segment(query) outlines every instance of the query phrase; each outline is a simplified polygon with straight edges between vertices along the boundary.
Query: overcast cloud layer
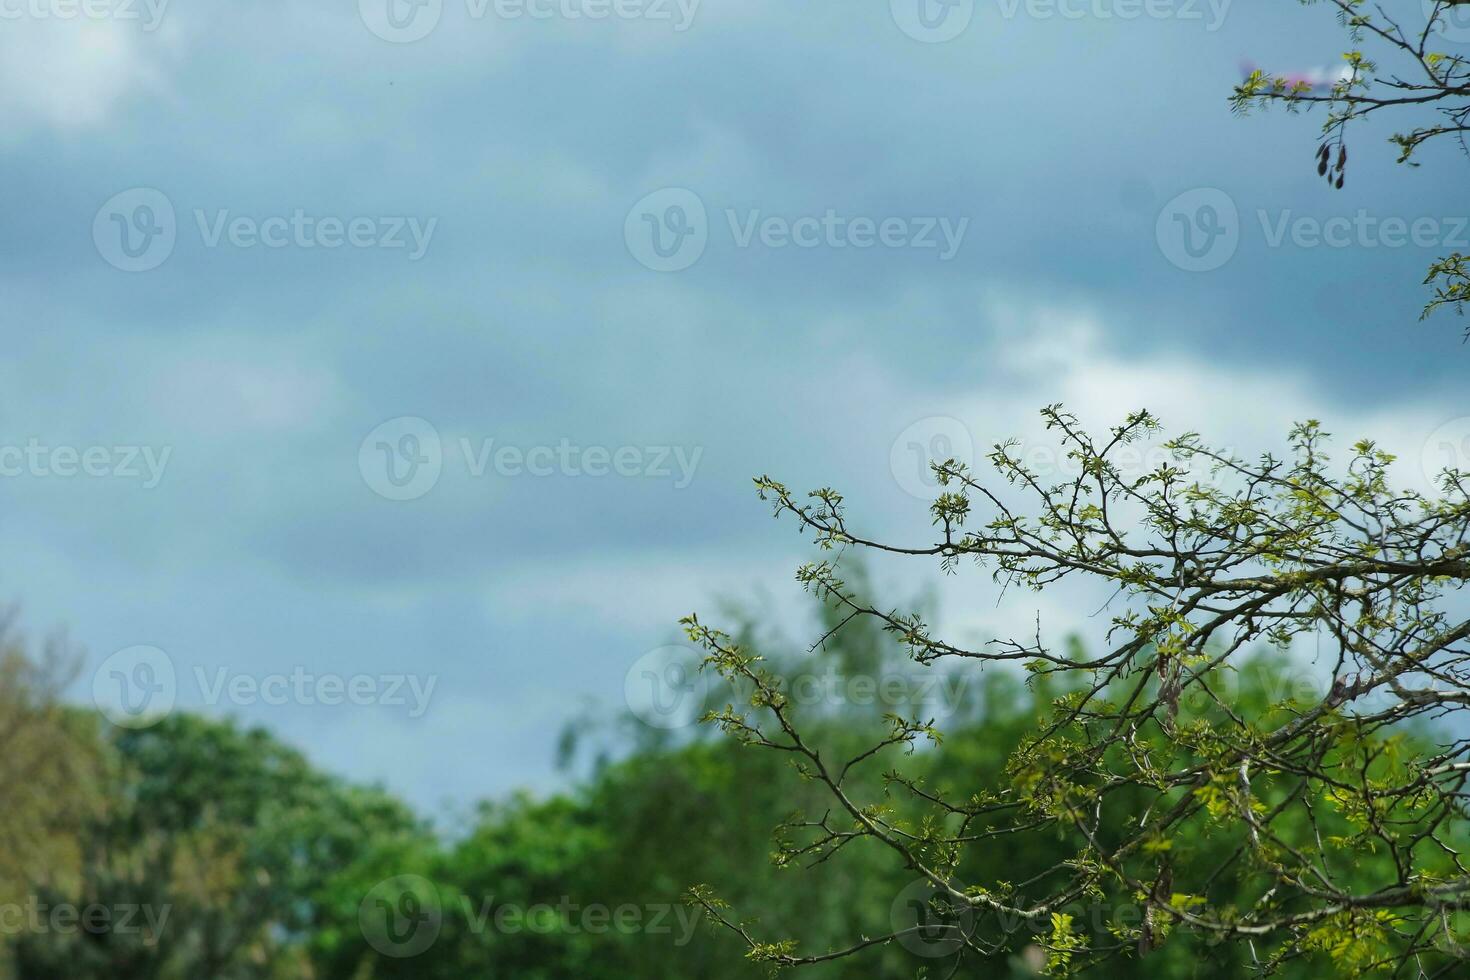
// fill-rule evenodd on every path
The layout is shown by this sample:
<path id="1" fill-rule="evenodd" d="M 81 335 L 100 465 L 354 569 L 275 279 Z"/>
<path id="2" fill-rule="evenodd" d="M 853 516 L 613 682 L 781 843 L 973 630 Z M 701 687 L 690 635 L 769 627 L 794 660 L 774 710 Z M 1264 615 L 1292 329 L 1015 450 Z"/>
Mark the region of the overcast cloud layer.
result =
<path id="1" fill-rule="evenodd" d="M 113 652 L 145 644 L 167 652 L 180 706 L 267 724 L 330 769 L 387 784 L 426 805 L 553 783 L 554 733 L 589 700 L 620 709 L 629 665 L 675 636 L 678 616 L 760 588 L 789 605 L 803 543 L 752 496 L 749 478 L 767 472 L 795 487 L 839 486 L 869 526 L 922 533 L 926 523 L 911 443 L 986 446 L 1037 430 L 1036 409 L 1060 400 L 1098 430 L 1141 407 L 1247 455 L 1279 444 L 1290 421 L 1315 416 L 1346 439 L 1372 435 L 1404 455 L 1403 478 L 1421 480 L 1423 454 L 1466 443 L 1465 352 L 1453 317 L 1417 324 L 1423 267 L 1467 236 L 1466 163 L 1446 147 L 1414 171 L 1395 165 L 1383 132 L 1356 132 L 1347 188 L 1331 192 L 1312 172 L 1314 118 L 1233 118 L 1224 101 L 1244 59 L 1282 71 L 1333 65 L 1346 43 L 1321 9 L 1161 0 L 1136 18 L 1124 1 L 959 4 L 964 29 L 943 43 L 909 3 L 549 2 L 324 3 L 117 2 L 103 18 L 58 19 L 58 0 L 24 0 L 0 26 L 0 155 L 8 181 L 0 247 L 6 351 L 0 373 L 0 466 L 0 514 L 6 546 L 0 593 L 21 603 L 32 631 L 65 624 L 90 657 L 76 696 Z M 434 681 L 399 704 L 272 704 L 228 683 L 302 674 Z M 1078 623 L 1060 600 L 1023 597 L 997 609 L 993 585 L 973 578 L 945 587 L 949 619 L 966 630 L 1026 629 L 1039 607 L 1058 631 Z M 1186 193 L 1190 212 L 1225 201 L 1239 216 L 1219 246 L 1185 248 L 1169 209 Z M 1294 243 L 1292 228 L 1349 218 L 1346 247 Z M 1432 219 L 1425 242 L 1394 242 L 1387 219 Z"/>

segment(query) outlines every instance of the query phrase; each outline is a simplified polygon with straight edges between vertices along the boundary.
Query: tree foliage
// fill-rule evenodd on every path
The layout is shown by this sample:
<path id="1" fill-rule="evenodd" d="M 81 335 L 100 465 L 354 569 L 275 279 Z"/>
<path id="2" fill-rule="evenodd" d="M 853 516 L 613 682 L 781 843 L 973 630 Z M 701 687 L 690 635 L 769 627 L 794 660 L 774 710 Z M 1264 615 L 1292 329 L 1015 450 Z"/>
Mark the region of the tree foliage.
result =
<path id="1" fill-rule="evenodd" d="M 259 729 L 243 730 L 233 724 L 176 713 L 147 730 L 118 729 L 95 749 L 106 761 L 102 810 L 73 829 L 52 832 L 79 854 L 76 873 L 64 879 L 34 878 L 25 899 L 46 925 L 19 929 L 10 948 L 15 976 L 170 980 L 199 977 L 244 980 L 313 977 L 312 958 L 328 960 L 342 946 L 367 950 L 356 927 L 357 901 L 382 870 L 402 862 L 407 841 L 429 848 L 433 840 L 406 806 L 378 791 L 348 786 L 311 768 L 302 756 Z M 89 928 L 84 917 L 61 928 L 44 916 L 54 909 L 105 910 L 108 921 Z"/>
<path id="2" fill-rule="evenodd" d="M 1347 30 L 1353 48 L 1344 54 L 1346 71 L 1325 93 L 1306 80 L 1254 70 L 1232 93 L 1231 104 L 1237 112 L 1279 104 L 1293 112 L 1320 106 L 1326 110 L 1316 161 L 1319 173 L 1342 189 L 1348 160 L 1347 136 L 1353 123 L 1383 114 L 1406 118 L 1407 124 L 1390 138 L 1399 150 L 1399 161 L 1416 167 L 1415 154 L 1425 144 L 1445 138 L 1453 140 L 1470 157 L 1465 134 L 1470 131 L 1470 58 L 1443 49 L 1450 16 L 1470 5 L 1464 0 L 1431 0 L 1395 17 L 1381 5 L 1361 0 L 1325 0 Z M 1424 280 L 1433 293 L 1420 318 L 1448 305 L 1461 313 L 1470 293 L 1470 257 L 1455 252 L 1434 262 Z M 1319 0 L 1301 0 L 1312 5 Z"/>
<path id="3" fill-rule="evenodd" d="M 77 653 L 59 636 L 45 642 L 34 656 L 16 627 L 13 613 L 0 614 L 0 746 L 0 813 L 0 902 L 20 902 L 36 883 L 58 884 L 76 879 L 81 859 L 75 836 L 84 823 L 100 813 L 105 802 L 101 784 L 103 772 L 96 720 L 67 709 L 59 694 L 76 673 Z"/>
<path id="4" fill-rule="evenodd" d="M 1166 443 L 1178 460 L 1135 478 L 1116 465 L 1119 452 L 1160 428 L 1153 416 L 1138 412 L 1097 440 L 1057 406 L 1043 416 L 1065 442 L 1081 476 L 1051 485 L 1027 467 L 1011 443 L 994 447 L 989 481 L 954 459 L 933 466 L 942 489 L 932 506 L 932 541 L 881 543 L 851 524 L 842 494 L 826 488 L 801 498 L 770 477 L 756 480 L 759 495 L 835 555 L 867 550 L 936 561 L 947 573 L 974 564 L 1000 586 L 1042 590 L 1069 578 L 1092 580 L 1112 594 L 1107 648 L 1094 655 L 1017 637 L 967 647 L 937 636 L 922 616 L 876 604 L 851 587 L 830 558 L 802 565 L 797 578 L 849 621 L 873 621 L 898 640 L 916 665 L 995 670 L 1017 665 L 1054 691 L 1042 721 L 1010 753 L 1000 779 L 952 769 L 921 778 L 890 765 L 877 792 L 859 778 L 905 752 L 942 743 L 944 732 L 923 714 L 891 714 L 884 734 L 857 751 L 837 754 L 818 746 L 755 649 L 691 616 L 688 636 L 707 651 L 706 663 L 747 695 L 708 717 L 739 743 L 774 751 L 827 793 L 827 810 L 787 821 L 778 854 L 782 862 L 826 863 L 861 845 L 878 846 L 928 887 L 932 912 L 905 929 L 860 935 L 839 946 L 807 952 L 787 938 L 763 936 L 707 889 L 695 890 L 693 900 L 745 942 L 753 959 L 778 967 L 819 963 L 942 933 L 956 962 L 1005 955 L 1022 932 L 1038 932 L 1048 974 L 1073 975 L 1115 956 L 1157 956 L 1161 947 L 1232 948 L 1263 974 L 1305 957 L 1352 977 L 1382 969 L 1429 977 L 1465 969 L 1470 874 L 1460 856 L 1466 837 L 1464 707 L 1470 703 L 1470 620 L 1455 612 L 1455 594 L 1470 575 L 1470 504 L 1465 473 L 1445 472 L 1434 496 L 1391 487 L 1389 455 L 1363 441 L 1336 467 L 1315 421 L 1293 428 L 1289 457 L 1246 461 L 1210 448 L 1192 433 Z M 1236 673 L 1253 647 L 1296 648 L 1321 643 L 1312 693 L 1290 684 L 1254 704 L 1237 696 Z M 1047 866 L 977 876 L 974 854 L 1018 850 L 1034 839 L 1066 845 Z M 1211 479 L 1192 479 L 1186 467 L 1207 462 Z"/>

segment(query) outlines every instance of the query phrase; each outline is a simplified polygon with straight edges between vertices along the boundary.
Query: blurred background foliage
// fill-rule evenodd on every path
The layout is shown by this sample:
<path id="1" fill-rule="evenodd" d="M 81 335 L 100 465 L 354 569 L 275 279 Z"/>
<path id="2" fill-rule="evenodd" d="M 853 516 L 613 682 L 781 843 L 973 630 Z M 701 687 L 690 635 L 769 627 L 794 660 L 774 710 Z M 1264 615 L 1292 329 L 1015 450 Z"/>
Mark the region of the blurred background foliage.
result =
<path id="1" fill-rule="evenodd" d="M 32 908 L 142 906 L 127 929 L 55 929 L 16 915 L 0 921 L 0 978 L 425 978 L 752 978 L 764 976 L 733 935 L 697 922 L 681 898 L 691 885 L 704 883 L 756 924 L 762 938 L 795 938 L 806 953 L 889 932 L 911 877 L 887 851 L 863 842 L 814 867 L 776 867 L 774 829 L 796 811 L 815 818 L 831 808 L 820 787 L 799 779 L 782 753 L 741 746 L 701 727 L 673 734 L 655 731 L 628 717 L 591 716 L 561 735 L 570 788 L 546 799 L 523 795 L 482 804 L 465 827 L 447 833 L 380 788 L 356 786 L 320 771 L 266 731 L 178 712 L 144 731 L 118 729 L 59 698 L 69 655 L 59 643 L 30 654 L 11 630 L 1 646 L 0 728 L 5 734 L 0 906 Z M 880 800 L 887 768 L 962 792 L 1004 783 L 1007 757 L 1059 694 L 1046 679 L 993 672 L 952 678 L 938 704 L 913 705 L 913 714 L 937 707 L 942 744 L 870 766 L 859 795 Z M 865 617 L 846 624 L 813 653 L 766 635 L 760 614 L 735 608 L 732 614 L 781 675 L 832 669 L 841 677 L 916 676 L 917 667 Z M 405 874 L 422 877 L 440 929 L 434 942 L 413 957 L 388 956 L 375 949 L 359 917 L 379 883 Z M 1097 968 L 1088 976 L 1125 978 L 1144 968 L 1151 980 L 1237 977 L 1249 974 L 1247 951 L 1175 933 L 1143 962 L 1131 956 Z M 867 747 L 884 728 L 883 707 L 829 697 L 801 706 L 807 725 L 834 753 Z M 1243 717 L 1266 719 L 1300 686 L 1302 666 L 1277 653 L 1260 653 L 1238 675 L 1232 700 Z M 1027 835 L 967 857 L 967 880 L 1021 880 L 1068 856 L 1064 841 Z M 818 980 L 948 976 L 949 960 L 924 959 L 894 944 L 805 971 Z M 1002 979 L 1036 976 L 1043 959 L 1023 933 L 1004 958 L 966 964 L 959 973 Z M 582 929 L 587 905 L 638 906 L 645 928 Z M 1226 845 L 1205 832 L 1166 844 L 1176 858 L 1226 859 Z M 1078 909 L 1078 926 L 1102 934 L 1112 920 L 1137 925 L 1138 909 Z M 560 910 L 514 931 L 496 928 L 494 911 L 506 905 Z M 1324 957 L 1284 963 L 1281 977 L 1330 976 Z M 818 609 L 822 632 L 839 625 L 836 611 Z M 739 699 L 724 689 L 712 691 L 712 708 Z M 1228 874 L 1217 883 L 1222 901 L 1233 898 Z M 1336 817 L 1325 799 L 1320 810 L 1329 827 Z M 1364 853 L 1364 870 L 1384 857 Z"/>

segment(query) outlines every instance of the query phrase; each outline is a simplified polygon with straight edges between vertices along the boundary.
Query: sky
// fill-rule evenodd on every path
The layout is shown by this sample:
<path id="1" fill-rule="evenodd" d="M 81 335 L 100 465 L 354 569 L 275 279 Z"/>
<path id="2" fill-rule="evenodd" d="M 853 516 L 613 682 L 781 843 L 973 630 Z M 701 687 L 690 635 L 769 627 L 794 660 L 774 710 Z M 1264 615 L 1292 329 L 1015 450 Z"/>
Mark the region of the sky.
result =
<path id="1" fill-rule="evenodd" d="M 0 248 L 5 354 L 0 360 L 0 592 L 34 637 L 62 628 L 86 653 L 71 694 L 134 724 L 145 702 L 268 726 L 331 772 L 383 784 L 431 812 L 523 788 L 554 789 L 556 733 L 587 711 L 621 712 L 650 668 L 662 677 L 681 615 L 746 598 L 801 631 L 795 566 L 812 554 L 754 495 L 750 478 L 767 473 L 795 488 L 837 486 L 865 526 L 926 541 L 926 454 L 974 455 L 1013 435 L 1044 452 L 1036 411 L 1059 401 L 1098 431 L 1140 407 L 1246 455 L 1279 445 L 1290 422 L 1315 416 L 1346 441 L 1371 436 L 1400 454 L 1404 480 L 1470 454 L 1462 324 L 1449 312 L 1420 324 L 1423 270 L 1441 253 L 1470 250 L 1468 162 L 1451 147 L 1428 147 L 1418 169 L 1397 165 L 1384 128 L 1355 126 L 1343 191 L 1314 174 L 1317 116 L 1232 115 L 1226 99 L 1246 60 L 1277 71 L 1334 71 L 1348 42 L 1325 8 L 1234 0 L 899 0 L 865 3 L 692 0 L 259 0 L 0 0 L 0 165 L 7 179 Z M 909 566 L 883 581 L 900 592 L 933 584 L 958 631 L 1095 629 L 1068 594 L 998 598 L 992 582 Z M 1442 39 L 1447 50 L 1470 46 L 1470 24 Z"/>

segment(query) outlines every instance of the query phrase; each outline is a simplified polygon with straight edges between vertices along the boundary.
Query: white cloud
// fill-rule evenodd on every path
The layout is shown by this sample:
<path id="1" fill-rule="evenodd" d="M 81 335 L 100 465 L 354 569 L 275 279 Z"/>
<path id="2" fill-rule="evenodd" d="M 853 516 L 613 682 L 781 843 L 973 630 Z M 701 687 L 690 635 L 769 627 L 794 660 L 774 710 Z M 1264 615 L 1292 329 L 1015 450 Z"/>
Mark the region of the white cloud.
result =
<path id="1" fill-rule="evenodd" d="M 174 47 L 174 36 L 164 29 L 144 31 L 150 15 L 145 4 L 134 5 L 140 20 L 39 18 L 28 15 L 4 21 L 0 36 L 0 123 L 12 131 L 39 124 L 66 132 L 101 126 L 119 103 L 140 93 L 166 93 L 164 61 Z M 8 7 L 12 10 L 49 6 L 42 0 L 34 0 L 24 8 Z"/>
<path id="2" fill-rule="evenodd" d="M 917 420 L 942 415 L 962 420 L 973 437 L 981 477 L 990 472 L 983 458 L 988 446 L 1015 436 L 1027 447 L 1058 444 L 1039 422 L 1038 409 L 1060 401 L 1095 435 L 1145 407 L 1163 420 L 1167 437 L 1194 429 L 1208 442 L 1251 460 L 1266 450 L 1281 456 L 1292 423 L 1316 417 L 1334 434 L 1335 458 L 1342 459 L 1358 438 L 1372 438 L 1402 461 L 1394 467 L 1402 485 L 1427 489 L 1419 463 L 1427 441 L 1445 418 L 1430 402 L 1385 395 L 1356 402 L 1335 397 L 1305 372 L 1264 364 L 1256 370 L 1179 352 L 1123 353 L 1112 341 L 1121 333 L 1088 308 L 986 301 L 980 319 L 992 325 L 995 341 L 972 385 L 941 395 L 917 390 L 893 367 L 863 356 L 833 359 L 828 370 L 802 379 L 803 396 L 840 399 L 842 391 L 861 390 L 860 402 L 841 402 L 847 438 L 830 433 L 848 472 L 872 474 L 860 485 L 837 485 L 846 495 L 854 526 L 882 541 L 919 545 L 929 543 L 924 502 L 897 491 L 886 454 L 870 452 Z M 496 617 L 528 611 L 585 617 L 608 628 L 645 635 L 650 646 L 665 640 L 668 623 L 691 609 L 715 611 L 715 599 L 766 589 L 781 599 L 773 618 L 800 641 L 810 625 L 790 573 L 808 554 L 793 550 L 777 554 L 733 553 L 724 543 L 704 551 L 609 555 L 581 563 L 522 567 L 491 588 Z M 1099 643 L 1111 615 L 1104 607 L 1112 590 L 1094 583 L 1068 582 L 1038 594 L 1014 588 L 1003 597 L 986 573 L 963 567 L 957 576 L 941 576 L 937 563 L 922 558 L 873 561 L 883 586 L 879 603 L 905 601 L 926 585 L 938 586 L 941 633 L 962 644 L 998 638 L 1033 639 L 1039 621 L 1043 641 L 1052 645 L 1074 630 Z M 753 527 L 765 514 L 753 500 L 750 509 L 723 518 Z M 868 457 L 854 465 L 853 452 Z"/>
<path id="3" fill-rule="evenodd" d="M 1397 478 L 1405 486 L 1427 491 L 1421 465 L 1429 438 L 1445 420 L 1443 407 L 1411 397 L 1388 398 L 1383 391 L 1370 398 L 1349 400 L 1333 395 L 1309 374 L 1266 362 L 1249 369 L 1191 354 L 1164 352 L 1124 354 L 1109 341 L 1118 332 L 1105 329 L 1099 316 L 1091 311 L 1041 307 L 1025 309 L 995 304 L 991 317 L 1010 340 L 999 362 L 1010 380 L 999 389 L 1005 397 L 985 396 L 957 407 L 960 417 L 988 430 L 974 433 L 986 446 L 1008 434 L 992 430 L 997 419 L 1012 420 L 1025 432 L 1037 431 L 1036 410 L 1059 401 L 1094 434 L 1121 422 L 1131 412 L 1146 408 L 1162 420 L 1168 437 L 1187 431 L 1199 432 L 1207 444 L 1230 450 L 1249 461 L 1265 451 L 1281 454 L 1291 425 L 1315 418 L 1334 436 L 1335 457 L 1343 458 L 1356 440 L 1367 437 L 1398 457 Z"/>
<path id="4" fill-rule="evenodd" d="M 1304 372 L 1265 363 L 1251 369 L 1178 352 L 1123 353 L 1112 340 L 1121 334 L 1104 326 L 1103 317 L 1089 309 L 993 302 L 986 307 L 1001 340 L 991 376 L 945 403 L 912 403 L 907 418 L 948 414 L 967 423 L 980 458 L 992 444 L 1015 436 L 1023 439 L 1019 451 L 1060 447 L 1054 433 L 1045 433 L 1036 413 L 1047 404 L 1060 403 L 1093 435 L 1101 434 L 1133 412 L 1145 408 L 1161 419 L 1165 429 L 1158 442 L 1187 431 L 1199 432 L 1204 442 L 1250 461 L 1267 451 L 1282 457 L 1292 423 L 1317 418 L 1334 437 L 1328 450 L 1335 460 L 1345 460 L 1357 439 L 1369 438 L 1400 458 L 1392 470 L 1401 487 L 1429 491 L 1422 464 L 1425 454 L 1437 451 L 1431 437 L 1444 421 L 1444 411 L 1427 400 L 1389 397 L 1384 391 L 1354 402 L 1335 396 Z M 1039 616 L 1043 641 L 1052 645 L 1073 630 L 1100 643 L 1111 614 L 1103 608 L 1113 590 L 1098 583 L 1064 583 L 1038 595 L 1015 588 L 998 604 L 998 589 L 982 574 L 963 572 L 940 583 L 945 628 L 973 636 L 1032 639 Z M 982 458 L 975 461 L 981 477 L 993 472 Z"/>

